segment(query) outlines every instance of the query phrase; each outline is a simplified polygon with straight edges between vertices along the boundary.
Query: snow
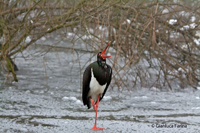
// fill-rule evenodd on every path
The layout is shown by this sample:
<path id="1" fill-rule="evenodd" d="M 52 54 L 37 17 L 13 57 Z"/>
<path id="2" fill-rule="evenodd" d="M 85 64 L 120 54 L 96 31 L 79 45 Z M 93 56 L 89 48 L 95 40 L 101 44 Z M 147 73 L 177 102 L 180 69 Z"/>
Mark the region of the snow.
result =
<path id="1" fill-rule="evenodd" d="M 196 27 L 198 25 L 195 23 L 191 23 L 191 24 L 183 26 L 183 27 L 179 29 L 181 30 L 185 30 L 183 29 L 187 30 L 191 28 L 192 28 L 192 29 Z M 173 25 L 177 23 L 177 20 L 175 19 L 171 19 L 167 22 L 172 25 Z M 196 19 L 194 18 L 193 18 L 192 21 Z"/>
<path id="2" fill-rule="evenodd" d="M 97 27 L 100 29 L 98 30 L 102 30 L 102 26 Z"/>
<path id="3" fill-rule="evenodd" d="M 104 96 L 102 100 L 104 101 L 108 101 L 112 99 L 112 97 L 110 96 Z"/>
<path id="4" fill-rule="evenodd" d="M 178 71 L 184 72 L 184 70 L 180 67 L 179 66 Z"/>
<path id="5" fill-rule="evenodd" d="M 136 96 L 133 98 L 138 99 L 145 99 L 149 97 L 145 96 Z"/>
<path id="6" fill-rule="evenodd" d="M 196 17 L 194 16 L 191 17 L 191 22 L 194 22 L 196 19 Z"/>
<path id="7" fill-rule="evenodd" d="M 200 99 L 200 97 L 196 97 L 196 99 Z"/>
<path id="8" fill-rule="evenodd" d="M 69 36 L 73 36 L 74 34 L 75 33 L 68 32 L 67 35 Z"/>
<path id="9" fill-rule="evenodd" d="M 191 24 L 183 26 L 184 27 L 180 28 L 180 30 L 184 30 L 193 29 L 198 25 L 195 23 L 191 23 Z"/>
<path id="10" fill-rule="evenodd" d="M 107 28 L 107 27 L 99 25 L 101 26 L 97 27 L 98 29 L 103 31 L 108 29 Z"/>
<path id="11" fill-rule="evenodd" d="M 114 31 L 112 32 L 116 34 L 116 29 L 114 28 L 111 29 Z"/>
<path id="12" fill-rule="evenodd" d="M 94 31 L 91 27 L 89 30 L 90 33 L 94 33 Z"/>
<path id="13" fill-rule="evenodd" d="M 180 13 L 179 11 L 179 15 L 186 16 L 184 17 L 189 17 L 190 15 L 190 13 L 185 11 L 181 11 Z"/>
<path id="14" fill-rule="evenodd" d="M 169 13 L 169 10 L 168 9 L 164 9 L 162 12 L 163 14 L 168 13 Z"/>
<path id="15" fill-rule="evenodd" d="M 25 38 L 25 43 L 27 43 L 31 42 L 31 40 L 30 36 L 27 36 L 26 40 Z"/>
<path id="16" fill-rule="evenodd" d="M 69 100 L 69 97 L 63 97 L 62 100 L 65 101 Z"/>
<path id="17" fill-rule="evenodd" d="M 192 107 L 192 109 L 200 109 L 200 107 Z"/>
<path id="18" fill-rule="evenodd" d="M 195 35 L 199 37 L 200 37 L 200 31 L 197 31 Z"/>
<path id="19" fill-rule="evenodd" d="M 146 96 L 142 96 L 142 98 L 149 98 Z"/>
<path id="20" fill-rule="evenodd" d="M 78 101 L 78 99 L 77 98 L 72 96 L 68 97 L 67 98 L 66 96 L 61 99 L 64 101 L 68 101 L 66 100 L 74 101 Z"/>
<path id="21" fill-rule="evenodd" d="M 47 39 L 43 36 L 42 38 L 41 36 L 41 40 L 44 41 Z"/>
<path id="22" fill-rule="evenodd" d="M 173 25 L 178 22 L 177 21 L 176 19 L 170 19 L 168 22 L 169 24 Z"/>
<path id="23" fill-rule="evenodd" d="M 196 23 L 192 23 L 189 25 L 190 28 L 194 28 L 198 25 Z"/>
<path id="24" fill-rule="evenodd" d="M 128 19 L 127 20 L 127 21 L 130 25 L 131 21 Z"/>
<path id="25" fill-rule="evenodd" d="M 122 25 L 129 24 L 132 22 L 128 19 L 122 23 Z"/>
<path id="26" fill-rule="evenodd" d="M 107 56 L 111 56 L 111 53 L 107 53 Z"/>
<path id="27" fill-rule="evenodd" d="M 76 101 L 78 99 L 75 97 L 69 97 L 69 100 Z"/>
<path id="28" fill-rule="evenodd" d="M 200 45 L 200 39 L 194 39 L 194 42 L 197 44 L 195 45 Z"/>
<path id="29" fill-rule="evenodd" d="M 75 100 L 77 101 L 74 103 L 78 104 L 82 104 L 83 103 L 79 100 Z"/>
<path id="30" fill-rule="evenodd" d="M 81 100 L 77 99 L 77 98 L 72 96 L 68 97 L 65 96 L 61 99 L 64 101 L 71 101 L 76 103 L 77 104 L 82 104 Z"/>

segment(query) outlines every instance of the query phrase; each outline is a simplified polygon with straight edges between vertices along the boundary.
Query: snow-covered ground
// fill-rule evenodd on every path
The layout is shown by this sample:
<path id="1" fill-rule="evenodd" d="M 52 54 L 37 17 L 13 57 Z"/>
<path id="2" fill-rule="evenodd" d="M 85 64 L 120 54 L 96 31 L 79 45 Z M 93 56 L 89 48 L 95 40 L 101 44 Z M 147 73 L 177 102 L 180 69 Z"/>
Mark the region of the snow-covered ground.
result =
<path id="1" fill-rule="evenodd" d="M 22 57 L 16 58 L 16 63 L 19 69 L 17 73 L 19 79 L 18 83 L 4 85 L 0 84 L 0 122 L 1 120 L 0 132 L 55 132 L 59 133 L 70 132 L 92 132 L 91 129 L 94 123 L 95 111 L 91 109 L 89 111 L 86 106 L 83 106 L 81 96 L 81 79 L 83 71 L 80 72 L 80 65 L 84 66 L 87 60 L 91 57 L 90 53 L 85 54 L 78 52 L 81 57 L 80 62 L 76 60 L 76 54 L 71 54 L 63 49 L 62 51 L 52 52 L 47 53 L 44 57 L 24 60 Z M 192 90 L 188 88 L 183 89 L 165 90 L 161 90 L 155 87 L 149 88 L 130 88 L 131 92 L 125 89 L 122 91 L 118 91 L 118 88 L 114 87 L 113 89 L 109 89 L 104 98 L 100 103 L 97 122 L 97 126 L 106 128 L 102 132 L 184 132 L 200 132 L 199 122 L 200 116 L 200 90 Z M 46 75 L 43 62 L 46 61 Z M 110 86 L 114 86 L 114 82 L 112 81 Z M 90 60 L 95 62 L 95 57 Z"/>

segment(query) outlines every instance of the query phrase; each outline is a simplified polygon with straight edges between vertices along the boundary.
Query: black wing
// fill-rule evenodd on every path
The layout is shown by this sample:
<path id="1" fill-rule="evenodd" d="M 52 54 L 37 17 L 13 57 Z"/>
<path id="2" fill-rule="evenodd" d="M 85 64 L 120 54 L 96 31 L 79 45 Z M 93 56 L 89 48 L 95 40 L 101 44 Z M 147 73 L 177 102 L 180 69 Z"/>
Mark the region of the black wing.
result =
<path id="1" fill-rule="evenodd" d="M 90 107 L 90 101 L 88 100 L 91 100 L 87 97 L 88 95 L 88 93 L 90 89 L 89 86 L 91 78 L 91 65 L 89 65 L 85 70 L 83 75 L 82 90 L 82 96 L 83 104 L 88 106 L 88 110 Z"/>
<path id="2" fill-rule="evenodd" d="M 102 98 L 103 99 L 104 96 L 106 92 L 108 87 L 110 84 L 112 77 L 112 69 L 108 64 L 107 67 L 108 65 L 108 70 L 109 76 L 107 84 L 105 89 L 103 93 L 101 99 L 100 97 L 100 102 Z"/>

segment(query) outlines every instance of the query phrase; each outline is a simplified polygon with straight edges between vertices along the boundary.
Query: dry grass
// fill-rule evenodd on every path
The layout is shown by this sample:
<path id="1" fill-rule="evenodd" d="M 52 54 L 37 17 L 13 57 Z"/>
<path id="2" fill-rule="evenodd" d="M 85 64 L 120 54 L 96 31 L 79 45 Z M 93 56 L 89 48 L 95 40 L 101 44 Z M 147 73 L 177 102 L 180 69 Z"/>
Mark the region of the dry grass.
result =
<path id="1" fill-rule="evenodd" d="M 112 0 L 108 1 L 102 0 L 87 0 L 73 1 L 69 0 L 66 2 L 50 0 L 52 1 L 41 0 L 37 1 L 29 1 L 21 0 L 9 3 L 5 0 L 0 3 L 1 8 L 0 17 L 0 31 L 2 47 L 1 48 L 1 62 L 6 61 L 7 70 L 11 70 L 14 80 L 18 80 L 16 76 L 9 59 L 12 55 L 13 59 L 16 55 L 35 43 L 39 39 L 44 36 L 55 33 L 64 37 L 69 32 L 74 32 L 74 38 L 67 39 L 73 43 L 81 38 L 87 44 L 88 50 L 97 52 L 98 50 L 103 48 L 105 43 L 112 41 L 111 47 L 115 50 L 114 57 L 111 61 L 113 70 L 113 85 L 119 87 L 119 89 L 129 89 L 136 87 L 152 87 L 163 88 L 168 87 L 172 89 L 173 82 L 179 83 L 182 88 L 189 86 L 196 88 L 200 79 L 200 73 L 199 66 L 200 62 L 199 43 L 200 13 L 199 2 L 195 1 L 174 3 L 173 1 L 161 2 L 156 1 L 150 2 L 133 0 L 129 1 L 127 0 L 121 1 Z M 89 41 L 84 39 L 85 35 L 89 37 Z M 31 41 L 26 41 L 27 36 L 31 38 Z M 93 46 L 97 43 L 97 47 Z"/>

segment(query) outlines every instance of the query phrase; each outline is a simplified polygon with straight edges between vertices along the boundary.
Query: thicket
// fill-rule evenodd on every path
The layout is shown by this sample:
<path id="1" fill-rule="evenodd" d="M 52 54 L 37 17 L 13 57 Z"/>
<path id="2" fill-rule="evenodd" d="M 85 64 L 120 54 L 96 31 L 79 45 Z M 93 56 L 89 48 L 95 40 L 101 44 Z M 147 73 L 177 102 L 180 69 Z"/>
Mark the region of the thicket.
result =
<path id="1" fill-rule="evenodd" d="M 81 39 L 92 51 L 96 52 L 100 49 L 103 49 L 106 43 L 112 41 L 111 46 L 114 53 L 112 60 L 113 76 L 113 85 L 119 86 L 119 89 L 129 89 L 138 86 L 163 88 L 168 87 L 172 89 L 172 85 L 176 82 L 183 88 L 189 86 L 196 88 L 200 82 L 200 6 L 200 2 L 196 0 L 184 1 L 163 1 L 155 0 L 151 1 L 129 0 L 70 0 L 63 1 L 59 0 L 0 0 L 0 51 L 1 71 L 6 67 L 8 74 L 12 74 L 15 81 L 19 81 L 15 73 L 12 61 L 17 57 L 18 53 L 22 53 L 26 49 L 42 37 L 51 34 L 61 35 L 65 38 L 68 32 L 74 32 L 73 37 L 67 39 L 73 43 Z M 93 45 L 97 46 L 95 50 Z M 86 35 L 89 39 L 85 39 Z"/>

